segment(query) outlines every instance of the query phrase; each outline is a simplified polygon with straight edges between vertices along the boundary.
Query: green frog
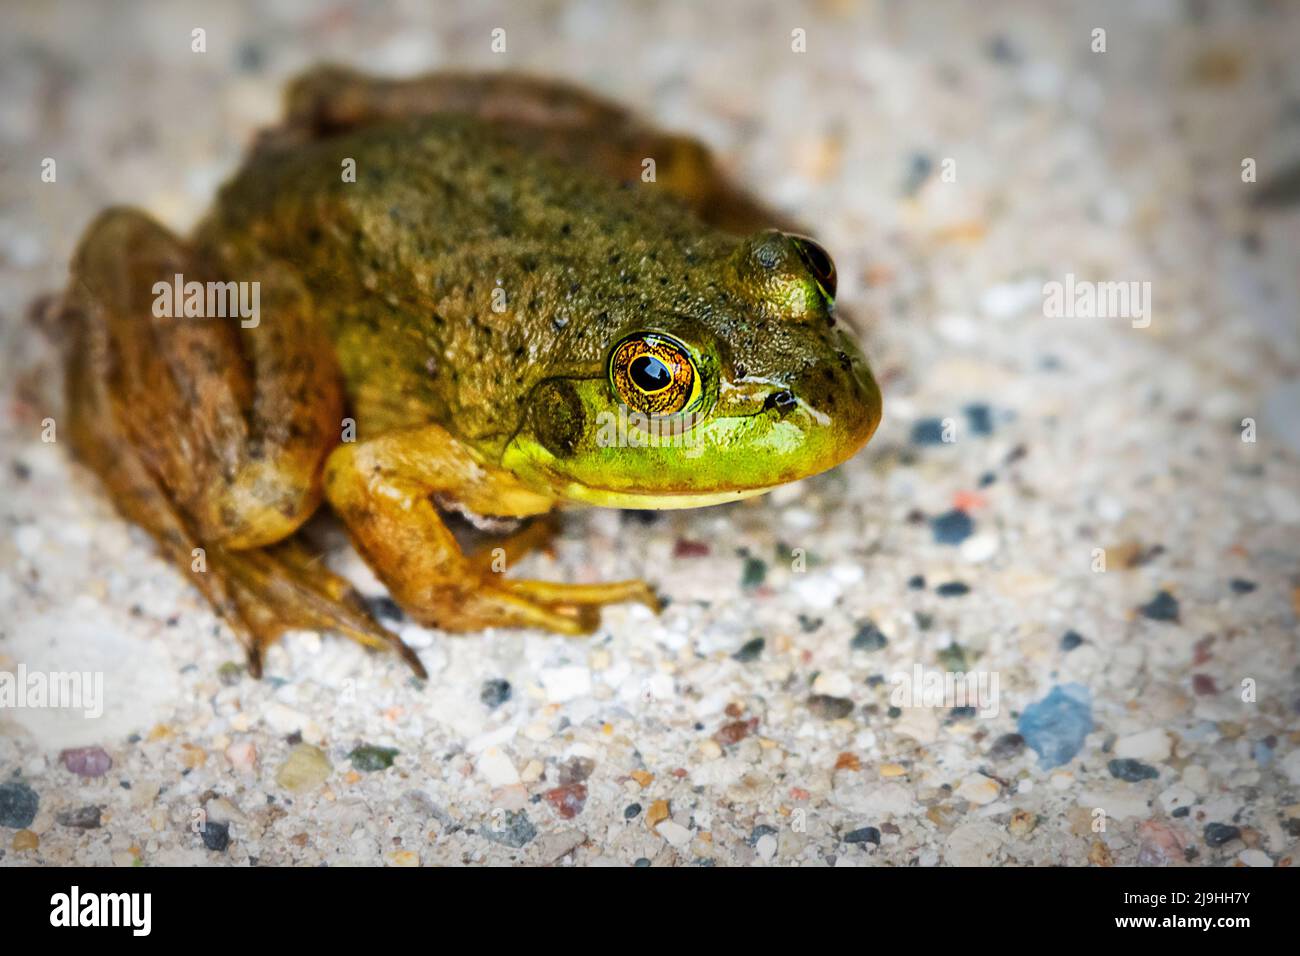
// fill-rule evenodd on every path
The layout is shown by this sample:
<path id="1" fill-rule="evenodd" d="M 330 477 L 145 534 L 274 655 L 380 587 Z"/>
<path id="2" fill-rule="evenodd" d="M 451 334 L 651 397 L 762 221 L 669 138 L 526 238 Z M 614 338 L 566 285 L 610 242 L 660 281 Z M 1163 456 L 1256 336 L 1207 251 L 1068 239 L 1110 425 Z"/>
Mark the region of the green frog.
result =
<path id="1" fill-rule="evenodd" d="M 742 499 L 836 466 L 867 443 L 881 417 L 881 395 L 862 353 L 835 312 L 836 272 L 827 251 L 729 183 L 697 140 L 655 130 L 616 105 L 564 84 L 508 75 L 437 74 L 396 81 L 325 66 L 291 83 L 283 124 L 264 134 L 189 239 L 180 238 L 137 209 L 109 208 L 90 225 L 75 254 L 63 307 L 70 339 L 66 368 L 69 429 L 78 457 L 98 474 L 123 516 L 143 527 L 229 623 L 258 676 L 266 647 L 288 628 L 335 630 L 374 648 L 393 648 L 422 676 L 417 656 L 372 616 L 352 584 L 325 568 L 296 532 L 324 500 L 340 518 L 361 555 L 410 618 L 449 631 L 531 627 L 574 636 L 594 630 L 603 604 L 658 599 L 646 582 L 566 583 L 518 579 L 504 572 L 552 531 L 547 513 L 567 504 L 642 509 L 699 507 Z M 463 549 L 445 519 L 448 508 L 486 519 L 529 519 L 490 549 Z"/>

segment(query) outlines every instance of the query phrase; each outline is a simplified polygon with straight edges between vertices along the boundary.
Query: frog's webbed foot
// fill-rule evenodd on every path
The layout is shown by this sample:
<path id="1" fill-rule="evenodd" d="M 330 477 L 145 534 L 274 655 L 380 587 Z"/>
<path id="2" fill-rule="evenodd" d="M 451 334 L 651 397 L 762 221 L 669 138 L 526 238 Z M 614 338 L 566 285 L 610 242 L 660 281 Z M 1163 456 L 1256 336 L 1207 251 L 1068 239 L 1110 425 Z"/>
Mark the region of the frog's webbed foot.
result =
<path id="1" fill-rule="evenodd" d="M 639 580 L 594 584 L 566 584 L 508 578 L 506 573 L 515 558 L 548 540 L 552 526 L 548 520 L 533 523 L 512 537 L 466 557 L 438 513 L 431 496 L 437 493 L 453 494 L 475 510 L 519 516 L 543 513 L 552 502 L 524 488 L 507 473 L 484 467 L 442 428 L 430 426 L 338 447 L 327 462 L 324 484 L 330 503 L 346 523 L 355 545 L 401 606 L 413 619 L 451 631 L 469 631 L 492 627 L 533 627 L 571 635 L 590 634 L 598 625 L 602 605 L 636 600 L 656 610 L 660 606 L 650 586 Z"/>
<path id="2" fill-rule="evenodd" d="M 346 580 L 328 570 L 294 538 L 269 548 L 238 551 L 215 549 L 211 556 L 215 571 L 228 582 L 232 606 L 221 610 L 246 649 L 250 673 L 260 678 L 265 649 L 287 629 L 334 630 L 375 650 L 390 649 L 396 651 L 420 679 L 428 676 L 415 652 L 371 617 L 359 593 Z"/>
<path id="3" fill-rule="evenodd" d="M 531 150 L 540 151 L 631 184 L 640 184 L 646 158 L 655 160 L 654 187 L 678 198 L 706 221 L 735 234 L 747 234 L 767 227 L 803 232 L 792 220 L 769 208 L 733 184 L 718 167 L 708 149 L 697 139 L 660 130 L 642 122 L 625 108 L 567 83 L 508 73 L 432 73 L 403 80 L 372 76 L 340 66 L 321 66 L 299 76 L 287 87 L 285 123 L 266 134 L 261 147 L 273 150 L 389 121 L 441 114 L 471 116 L 491 125 L 502 135 Z"/>
<path id="4" fill-rule="evenodd" d="M 225 618 L 247 650 L 251 672 L 259 674 L 264 648 L 290 627 L 335 629 L 369 646 L 396 647 L 419 674 L 423 672 L 413 654 L 370 618 L 346 582 L 318 566 L 297 544 L 286 541 L 320 502 L 320 466 L 336 436 L 342 407 L 331 354 L 295 308 L 294 294 L 277 289 L 274 276 L 263 276 L 262 314 L 256 328 L 241 329 L 239 319 L 156 314 L 155 306 L 155 284 L 170 285 L 176 273 L 188 281 L 206 278 L 188 247 L 141 212 L 115 208 L 93 222 L 73 259 L 72 281 L 61 308 L 70 333 L 66 374 L 68 432 L 79 458 L 100 476 L 119 510 L 150 533 L 169 562 L 179 568 Z"/>

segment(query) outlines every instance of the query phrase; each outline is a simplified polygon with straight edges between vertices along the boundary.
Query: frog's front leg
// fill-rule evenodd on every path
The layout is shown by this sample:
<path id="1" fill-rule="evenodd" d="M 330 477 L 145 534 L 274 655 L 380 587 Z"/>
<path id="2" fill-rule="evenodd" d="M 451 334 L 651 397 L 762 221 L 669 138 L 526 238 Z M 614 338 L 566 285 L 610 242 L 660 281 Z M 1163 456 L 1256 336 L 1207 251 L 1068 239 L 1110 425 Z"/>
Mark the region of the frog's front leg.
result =
<path id="1" fill-rule="evenodd" d="M 600 605 L 634 600 L 659 608 L 653 592 L 643 581 L 633 580 L 601 584 L 565 584 L 505 578 L 482 560 L 465 556 L 433 504 L 434 496 L 451 497 L 477 513 L 520 517 L 542 514 L 551 509 L 552 499 L 526 489 L 507 473 L 483 466 L 444 429 L 431 425 L 336 447 L 325 467 L 325 494 L 345 523 L 359 552 L 389 589 L 394 599 L 416 620 L 451 631 L 468 631 L 491 627 L 534 627 L 572 635 L 590 633 L 598 625 Z"/>

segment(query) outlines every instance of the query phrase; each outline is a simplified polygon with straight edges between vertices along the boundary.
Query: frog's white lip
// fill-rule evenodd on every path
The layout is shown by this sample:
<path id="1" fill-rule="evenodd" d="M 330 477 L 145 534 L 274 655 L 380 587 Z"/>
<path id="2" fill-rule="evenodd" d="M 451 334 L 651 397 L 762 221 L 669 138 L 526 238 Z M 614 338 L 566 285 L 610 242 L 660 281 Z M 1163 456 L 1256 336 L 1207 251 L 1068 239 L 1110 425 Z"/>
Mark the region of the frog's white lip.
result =
<path id="1" fill-rule="evenodd" d="M 757 496 L 773 490 L 778 484 L 756 488 L 711 492 L 658 493 L 641 493 L 598 488 L 570 482 L 564 489 L 562 497 L 565 501 L 594 506 L 640 510 L 675 510 L 705 507 L 737 501 Z"/>

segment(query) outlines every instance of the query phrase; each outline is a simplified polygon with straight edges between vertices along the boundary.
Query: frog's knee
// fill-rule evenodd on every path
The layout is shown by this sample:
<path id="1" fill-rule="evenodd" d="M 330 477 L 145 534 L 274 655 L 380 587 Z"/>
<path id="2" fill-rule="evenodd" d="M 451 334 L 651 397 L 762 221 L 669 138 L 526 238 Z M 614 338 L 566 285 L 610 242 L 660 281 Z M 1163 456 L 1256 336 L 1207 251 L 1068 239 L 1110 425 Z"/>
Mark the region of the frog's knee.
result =
<path id="1" fill-rule="evenodd" d="M 288 538 L 311 516 L 321 501 L 320 483 L 313 476 L 294 469 L 277 471 L 251 465 L 245 467 L 232 481 L 205 494 L 205 499 L 197 511 L 201 537 L 235 550 L 264 547 Z"/>

